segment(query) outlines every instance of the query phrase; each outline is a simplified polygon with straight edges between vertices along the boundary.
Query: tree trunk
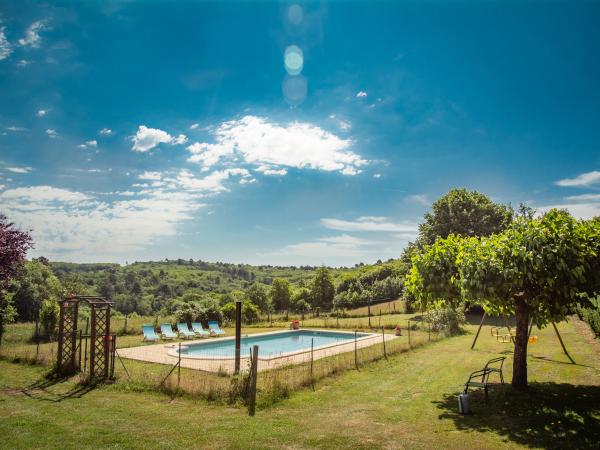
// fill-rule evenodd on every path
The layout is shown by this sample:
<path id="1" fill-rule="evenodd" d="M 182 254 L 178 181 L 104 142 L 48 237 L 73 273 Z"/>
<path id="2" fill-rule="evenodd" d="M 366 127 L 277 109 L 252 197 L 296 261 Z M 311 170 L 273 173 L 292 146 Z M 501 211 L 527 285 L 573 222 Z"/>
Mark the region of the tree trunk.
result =
<path id="1" fill-rule="evenodd" d="M 516 335 L 514 345 L 513 376 L 512 381 L 512 387 L 519 389 L 527 389 L 527 355 L 528 333 L 529 309 L 523 298 L 520 297 L 516 299 Z"/>

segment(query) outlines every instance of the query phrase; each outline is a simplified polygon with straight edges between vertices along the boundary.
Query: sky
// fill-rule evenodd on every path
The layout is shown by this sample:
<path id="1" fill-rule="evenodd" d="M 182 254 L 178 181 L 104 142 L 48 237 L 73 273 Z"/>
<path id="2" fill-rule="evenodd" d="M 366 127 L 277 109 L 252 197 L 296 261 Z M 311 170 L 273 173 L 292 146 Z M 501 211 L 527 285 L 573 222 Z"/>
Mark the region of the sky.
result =
<path id="1" fill-rule="evenodd" d="M 257 2 L 42 2 L 0 1 L 0 211 L 20 227 L 31 230 L 36 246 L 28 256 L 75 262 L 126 262 L 182 258 L 240 263 L 286 265 L 351 265 L 398 257 L 407 243 L 416 237 L 418 224 L 433 201 L 455 186 L 481 191 L 497 202 L 529 205 L 541 211 L 560 206 L 585 219 L 600 213 L 600 2 L 579 2 Z"/>

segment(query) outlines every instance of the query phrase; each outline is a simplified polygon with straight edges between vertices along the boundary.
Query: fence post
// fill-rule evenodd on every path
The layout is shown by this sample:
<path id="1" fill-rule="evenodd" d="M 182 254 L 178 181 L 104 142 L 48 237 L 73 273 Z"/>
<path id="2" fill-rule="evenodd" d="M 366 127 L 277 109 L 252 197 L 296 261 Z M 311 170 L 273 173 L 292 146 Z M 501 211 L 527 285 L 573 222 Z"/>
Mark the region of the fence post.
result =
<path id="1" fill-rule="evenodd" d="M 381 329 L 382 331 L 383 349 L 385 359 L 387 360 L 387 356 L 385 342 L 385 334 L 383 326 Z"/>
<path id="2" fill-rule="evenodd" d="M 313 367 L 314 357 L 313 353 L 314 343 L 314 338 L 311 338 L 311 355 L 310 368 L 310 372 L 311 384 L 313 391 L 315 390 L 314 383 L 314 378 Z"/>
<path id="3" fill-rule="evenodd" d="M 258 358 L 259 346 L 254 345 L 252 355 L 252 361 L 250 373 L 251 380 L 250 381 L 250 394 L 248 410 L 250 416 L 255 416 L 256 395 L 257 373 Z"/>
<path id="4" fill-rule="evenodd" d="M 181 342 L 179 342 L 178 345 L 178 382 L 177 386 L 179 390 L 180 387 L 181 367 Z"/>
<path id="5" fill-rule="evenodd" d="M 368 308 L 368 325 L 370 329 L 371 327 L 371 304 L 369 299 Z"/>
<path id="6" fill-rule="evenodd" d="M 236 324 L 235 331 L 236 335 L 235 336 L 235 363 L 234 374 L 238 374 L 240 370 L 240 358 L 241 336 L 241 308 L 242 304 L 241 301 L 236 301 Z"/>
<path id="7" fill-rule="evenodd" d="M 408 337 L 409 349 L 411 346 L 411 333 L 410 320 L 411 319 L 407 320 L 408 326 Z"/>
<path id="8" fill-rule="evenodd" d="M 354 348 L 355 352 L 355 366 L 358 371 L 359 369 L 358 365 L 357 352 L 357 332 L 355 329 L 355 344 Z"/>

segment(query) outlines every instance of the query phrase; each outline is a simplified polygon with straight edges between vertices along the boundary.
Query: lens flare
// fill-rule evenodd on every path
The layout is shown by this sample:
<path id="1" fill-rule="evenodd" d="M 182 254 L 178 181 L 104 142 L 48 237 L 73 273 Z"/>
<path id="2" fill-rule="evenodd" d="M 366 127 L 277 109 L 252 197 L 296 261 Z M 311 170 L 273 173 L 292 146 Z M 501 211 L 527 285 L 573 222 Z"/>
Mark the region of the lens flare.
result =
<path id="1" fill-rule="evenodd" d="M 287 103 L 293 106 L 297 106 L 304 102 L 306 98 L 307 94 L 307 81 L 305 77 L 301 75 L 297 75 L 293 76 L 288 75 L 284 80 L 282 87 L 283 94 L 285 99 Z"/>
<path id="2" fill-rule="evenodd" d="M 302 72 L 304 60 L 302 51 L 297 45 L 292 45 L 287 47 L 284 53 L 284 65 L 287 72 L 291 75 L 297 75 Z"/>
<path id="3" fill-rule="evenodd" d="M 289 22 L 295 25 L 299 25 L 302 21 L 303 19 L 303 10 L 301 6 L 297 4 L 292 4 L 288 9 L 287 15 Z"/>

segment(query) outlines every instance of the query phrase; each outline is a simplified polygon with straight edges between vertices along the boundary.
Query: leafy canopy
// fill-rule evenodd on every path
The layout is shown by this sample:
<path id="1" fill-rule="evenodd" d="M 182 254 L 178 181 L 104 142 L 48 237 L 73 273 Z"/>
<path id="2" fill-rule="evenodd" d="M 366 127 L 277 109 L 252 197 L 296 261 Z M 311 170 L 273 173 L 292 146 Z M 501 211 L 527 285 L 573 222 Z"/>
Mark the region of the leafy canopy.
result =
<path id="1" fill-rule="evenodd" d="M 585 303 L 600 292 L 600 220 L 576 221 L 567 211 L 553 210 L 539 218 L 529 219 L 525 217 L 517 218 L 508 229 L 501 233 L 486 237 L 471 237 L 463 238 L 452 235 L 445 239 L 440 239 L 425 248 L 424 253 L 413 256 L 411 270 L 406 283 L 407 288 L 420 303 L 442 302 L 454 304 L 462 299 L 481 304 L 487 312 L 494 315 L 515 313 L 515 298 L 525 300 L 530 315 L 539 327 L 553 321 L 560 321 L 573 312 L 576 305 Z"/>

